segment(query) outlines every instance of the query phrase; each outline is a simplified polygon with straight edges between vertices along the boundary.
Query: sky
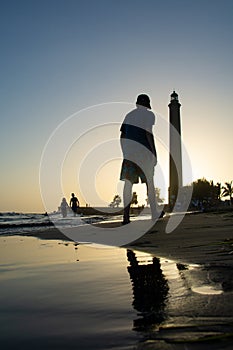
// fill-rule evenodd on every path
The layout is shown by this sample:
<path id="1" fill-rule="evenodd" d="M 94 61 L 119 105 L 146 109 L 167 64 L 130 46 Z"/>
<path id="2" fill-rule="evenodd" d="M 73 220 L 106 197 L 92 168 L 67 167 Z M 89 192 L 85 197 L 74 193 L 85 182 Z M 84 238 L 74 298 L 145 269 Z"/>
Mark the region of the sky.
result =
<path id="1" fill-rule="evenodd" d="M 69 200 L 70 192 L 76 192 L 82 204 L 99 205 L 97 196 L 106 203 L 110 202 L 115 194 L 121 191 L 122 186 L 119 182 L 120 158 L 118 147 L 119 126 L 127 112 L 134 107 L 137 95 L 144 92 L 150 96 L 154 113 L 168 123 L 168 106 L 173 89 L 178 93 L 181 106 L 181 123 L 183 143 L 191 163 L 193 180 L 204 177 L 215 182 L 233 181 L 233 164 L 232 160 L 233 138 L 232 98 L 233 94 L 233 0 L 166 0 L 162 1 L 152 0 L 97 0 L 80 1 L 76 0 L 2 0 L 0 15 L 0 64 L 1 74 L 0 87 L 1 91 L 0 116 L 0 145 L 1 153 L 0 211 L 31 212 L 43 212 L 52 209 L 56 210 L 63 195 Z M 168 181 L 168 154 L 159 127 L 155 125 L 154 132 L 158 148 L 158 171 L 154 186 L 161 187 L 162 195 L 166 196 Z M 86 186 L 90 189 L 92 185 L 98 195 L 85 194 Z M 184 175 L 184 182 L 190 182 L 190 175 Z M 60 180 L 61 189 L 53 193 Z M 102 159 L 99 154 L 105 154 L 107 148 L 109 153 Z M 99 160 L 92 169 L 94 160 Z M 54 147 L 52 155 L 50 144 Z"/>

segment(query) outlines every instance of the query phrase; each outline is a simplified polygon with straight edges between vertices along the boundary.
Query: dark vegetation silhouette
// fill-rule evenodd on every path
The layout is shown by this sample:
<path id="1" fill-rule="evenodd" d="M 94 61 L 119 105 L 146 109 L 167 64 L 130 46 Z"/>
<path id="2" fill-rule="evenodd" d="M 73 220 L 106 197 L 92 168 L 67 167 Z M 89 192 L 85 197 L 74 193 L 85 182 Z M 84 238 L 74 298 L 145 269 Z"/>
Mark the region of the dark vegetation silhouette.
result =
<path id="1" fill-rule="evenodd" d="M 222 186 L 222 191 L 223 189 L 222 196 L 222 197 L 226 197 L 229 196 L 229 204 L 232 205 L 233 203 L 233 197 L 232 199 L 233 193 L 233 186 L 232 181 L 230 182 L 225 182 L 225 186 Z"/>
<path id="2" fill-rule="evenodd" d="M 189 210 L 203 210 L 201 211 L 223 208 L 223 209 L 229 206 L 233 208 L 233 181 L 225 182 L 224 185 L 218 182 L 215 184 L 212 180 L 208 181 L 205 177 L 193 181 L 191 185 L 185 186 L 184 188 L 192 186 L 193 189 L 191 201 L 189 208 Z M 111 207 L 117 207 L 117 209 L 122 202 L 121 197 L 117 194 L 113 197 L 113 201 L 108 205 Z M 161 198 L 161 189 L 156 187 L 155 190 L 156 201 L 161 204 L 165 201 L 164 198 Z M 138 196 L 136 192 L 132 193 L 131 205 L 138 206 Z M 149 204 L 148 197 L 146 199 L 147 205 Z"/>
<path id="3" fill-rule="evenodd" d="M 115 195 L 112 202 L 111 202 L 109 206 L 114 208 L 115 207 L 119 207 L 119 206 L 121 202 L 122 201 L 120 196 L 119 195 Z"/>
<path id="4" fill-rule="evenodd" d="M 203 178 L 197 180 L 192 183 L 193 189 L 191 206 L 197 207 L 199 209 L 216 208 L 220 206 L 226 205 L 228 202 L 223 202 L 222 199 L 224 197 L 229 197 L 229 203 L 231 206 L 233 202 L 233 187 L 232 182 L 225 182 L 225 185 L 223 186 L 219 183 L 214 184 L 213 180 L 208 181 L 207 179 Z"/>
<path id="5" fill-rule="evenodd" d="M 136 192 L 133 192 L 132 197 L 131 204 L 133 205 L 137 205 L 138 204 L 138 200 L 137 197 L 138 197 Z"/>

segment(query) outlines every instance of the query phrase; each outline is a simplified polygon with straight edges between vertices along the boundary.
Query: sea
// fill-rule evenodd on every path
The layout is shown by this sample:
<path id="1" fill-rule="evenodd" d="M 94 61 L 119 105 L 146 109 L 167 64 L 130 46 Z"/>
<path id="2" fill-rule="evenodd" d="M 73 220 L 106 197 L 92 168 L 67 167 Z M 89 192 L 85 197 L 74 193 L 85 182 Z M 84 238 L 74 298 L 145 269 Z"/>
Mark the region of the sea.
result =
<path id="1" fill-rule="evenodd" d="M 113 218 L 110 216 L 94 215 L 85 216 L 81 215 L 73 216 L 73 214 L 68 214 L 68 217 L 63 218 L 60 212 L 54 212 L 50 214 L 29 213 L 5 212 L 0 214 L 0 235 L 10 235 L 28 233 L 33 233 L 45 230 L 46 229 L 53 228 L 54 226 L 64 228 L 76 227 L 80 225 L 93 223 L 101 221 L 111 220 Z"/>

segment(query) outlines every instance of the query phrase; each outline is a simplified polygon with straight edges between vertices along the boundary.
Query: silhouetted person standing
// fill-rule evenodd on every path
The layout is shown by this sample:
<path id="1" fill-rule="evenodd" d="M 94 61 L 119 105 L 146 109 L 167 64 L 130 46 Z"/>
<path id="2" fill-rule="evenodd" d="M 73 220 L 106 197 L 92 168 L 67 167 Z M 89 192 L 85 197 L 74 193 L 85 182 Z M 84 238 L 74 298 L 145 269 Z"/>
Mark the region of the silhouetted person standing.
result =
<path id="1" fill-rule="evenodd" d="M 150 100 L 148 96 L 144 94 L 142 94 L 137 97 L 136 108 L 127 114 L 121 127 L 121 146 L 123 154 L 123 160 L 120 177 L 121 180 L 125 181 L 123 193 L 124 211 L 123 224 L 126 224 L 130 222 L 129 215 L 132 196 L 132 185 L 138 183 L 140 178 L 142 183 L 146 183 L 149 203 L 151 208 L 152 220 L 158 219 L 159 215 L 157 208 L 153 178 L 154 174 L 154 168 L 157 163 L 157 157 L 152 128 L 155 123 L 155 116 L 151 110 Z"/>
<path id="2" fill-rule="evenodd" d="M 70 202 L 70 206 L 74 214 L 75 217 L 77 214 L 77 210 L 79 206 L 79 201 L 77 197 L 76 197 L 74 193 L 72 193 L 71 196 Z"/>
<path id="3" fill-rule="evenodd" d="M 61 203 L 60 205 L 61 213 L 63 217 L 63 218 L 67 217 L 67 212 L 68 204 L 66 200 L 66 198 L 63 198 Z"/>

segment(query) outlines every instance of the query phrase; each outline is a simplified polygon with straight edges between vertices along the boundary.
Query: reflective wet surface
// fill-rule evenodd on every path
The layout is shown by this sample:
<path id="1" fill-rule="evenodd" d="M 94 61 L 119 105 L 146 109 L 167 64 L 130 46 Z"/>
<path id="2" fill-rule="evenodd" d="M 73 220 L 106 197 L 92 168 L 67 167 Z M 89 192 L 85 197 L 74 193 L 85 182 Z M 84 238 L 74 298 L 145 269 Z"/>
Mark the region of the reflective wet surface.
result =
<path id="1" fill-rule="evenodd" d="M 110 248 L 91 245 L 82 245 L 72 242 L 39 240 L 35 238 L 6 237 L 0 239 L 0 279 L 1 287 L 0 300 L 1 310 L 0 319 L 1 333 L 0 340 L 4 349 L 22 348 L 27 349 L 171 349 L 230 349 L 233 331 L 233 272 L 230 266 L 222 264 L 202 265 L 184 264 L 138 251 L 121 248 Z"/>
<path id="2" fill-rule="evenodd" d="M 231 343 L 233 336 L 233 323 L 232 282 L 233 272 L 230 266 L 222 265 L 208 266 L 192 265 L 177 263 L 173 261 L 162 258 L 151 257 L 140 252 L 136 252 L 128 251 L 128 258 L 130 262 L 129 271 L 134 294 L 133 299 L 133 306 L 138 312 L 138 318 L 134 320 L 133 329 L 141 333 L 144 337 L 143 348 L 147 349 L 168 349 L 172 348 L 177 349 L 212 349 L 231 348 Z"/>

